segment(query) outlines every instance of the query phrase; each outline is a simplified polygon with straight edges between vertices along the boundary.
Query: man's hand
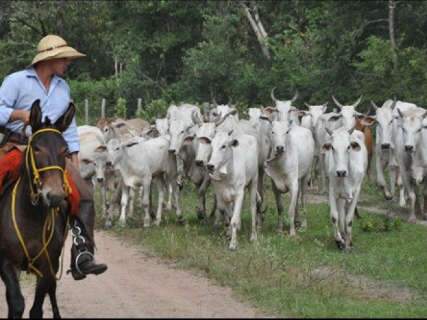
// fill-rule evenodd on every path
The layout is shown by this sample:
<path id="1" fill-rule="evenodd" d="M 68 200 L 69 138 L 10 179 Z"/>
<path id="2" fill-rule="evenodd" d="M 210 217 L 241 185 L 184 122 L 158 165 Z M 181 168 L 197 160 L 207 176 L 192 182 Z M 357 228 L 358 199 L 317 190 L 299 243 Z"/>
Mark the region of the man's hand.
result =
<path id="1" fill-rule="evenodd" d="M 79 170 L 79 163 L 78 152 L 73 152 L 70 159 L 74 166 Z"/>
<path id="2" fill-rule="evenodd" d="M 16 121 L 18 120 L 24 122 L 25 125 L 28 125 L 30 121 L 30 111 L 24 110 L 14 110 L 11 114 L 10 121 Z"/>

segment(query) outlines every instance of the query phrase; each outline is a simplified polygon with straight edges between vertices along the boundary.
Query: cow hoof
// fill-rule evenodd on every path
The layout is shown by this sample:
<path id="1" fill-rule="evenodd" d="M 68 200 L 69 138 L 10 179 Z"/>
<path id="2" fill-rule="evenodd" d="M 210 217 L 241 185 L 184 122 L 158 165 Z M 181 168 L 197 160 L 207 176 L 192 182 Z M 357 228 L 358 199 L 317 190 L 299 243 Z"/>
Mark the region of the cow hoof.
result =
<path id="1" fill-rule="evenodd" d="M 154 226 L 160 226 L 161 222 L 161 220 L 156 220 L 154 224 L 156 225 Z"/>
<path id="2" fill-rule="evenodd" d="M 204 210 L 198 209 L 197 210 L 197 216 L 198 220 L 203 220 L 205 219 L 205 215 L 203 211 Z"/>
<path id="3" fill-rule="evenodd" d="M 408 224 L 409 223 L 415 224 L 417 220 L 415 216 L 410 216 L 408 220 Z"/>
<path id="4" fill-rule="evenodd" d="M 255 233 L 253 234 L 251 234 L 250 241 L 253 241 L 251 242 L 256 241 L 257 241 L 257 234 Z"/>
<path id="5" fill-rule="evenodd" d="M 237 249 L 237 244 L 235 243 L 230 243 L 229 248 L 229 250 L 234 251 L 238 250 Z"/>
<path id="6" fill-rule="evenodd" d="M 389 193 L 385 193 L 384 196 L 386 200 L 392 200 L 393 198 L 393 196 Z"/>
<path id="7" fill-rule="evenodd" d="M 336 244 L 338 248 L 338 249 L 343 250 L 345 248 L 345 244 L 341 241 L 339 240 L 335 240 Z"/>
<path id="8" fill-rule="evenodd" d="M 183 225 L 185 222 L 185 218 L 184 220 L 183 216 L 179 216 L 177 219 L 177 223 L 181 225 Z"/>
<path id="9" fill-rule="evenodd" d="M 144 219 L 143 225 L 145 229 L 146 228 L 147 228 L 151 226 L 151 222 L 150 219 Z"/>
<path id="10" fill-rule="evenodd" d="M 104 225 L 105 229 L 109 229 L 112 228 L 112 224 L 111 220 L 107 220 Z"/>

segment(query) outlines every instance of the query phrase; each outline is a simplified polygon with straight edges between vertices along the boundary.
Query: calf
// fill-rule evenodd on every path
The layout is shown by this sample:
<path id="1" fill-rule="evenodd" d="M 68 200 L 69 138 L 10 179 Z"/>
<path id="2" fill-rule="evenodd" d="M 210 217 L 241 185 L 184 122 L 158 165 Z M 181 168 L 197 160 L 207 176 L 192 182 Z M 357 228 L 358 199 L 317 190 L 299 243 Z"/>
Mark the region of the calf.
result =
<path id="1" fill-rule="evenodd" d="M 310 177 L 310 171 L 314 155 L 314 141 L 310 130 L 296 125 L 289 127 L 287 122 L 281 121 L 273 121 L 271 132 L 272 140 L 272 156 L 265 164 L 265 172 L 273 179 L 273 189 L 276 199 L 278 214 L 278 229 L 281 233 L 283 230 L 282 212 L 283 208 L 280 197 L 280 193 L 290 192 L 290 203 L 288 212 L 290 225 L 290 236 L 295 236 L 295 215 L 297 211 L 298 201 L 299 197 L 301 200 L 301 207 L 304 208 L 304 189 Z M 306 227 L 306 218 L 302 224 Z"/>
<path id="2" fill-rule="evenodd" d="M 363 179 L 365 175 L 367 167 L 367 151 L 364 142 L 364 137 L 362 132 L 352 129 L 346 130 L 343 126 L 333 131 L 328 129 L 329 141 L 324 144 L 325 156 L 327 172 L 329 180 L 329 198 L 330 214 L 334 231 L 335 240 L 339 248 L 349 250 L 352 245 L 352 226 L 354 215 L 362 185 Z"/>
<path id="3" fill-rule="evenodd" d="M 244 134 L 233 138 L 231 133 L 220 131 L 215 136 L 212 142 L 212 154 L 207 167 L 214 188 L 217 201 L 218 209 L 229 217 L 231 217 L 229 228 L 231 235 L 231 240 L 229 246 L 231 250 L 237 249 L 237 232 L 241 226 L 241 213 L 244 197 L 245 188 L 249 188 L 250 196 L 250 204 L 252 219 L 252 230 L 250 239 L 252 241 L 257 239 L 257 232 L 256 228 L 258 169 L 257 157 L 252 156 L 258 153 L 256 137 Z"/>
<path id="4" fill-rule="evenodd" d="M 159 225 L 161 221 L 165 188 L 165 180 L 164 175 L 166 174 L 168 166 L 168 151 L 169 141 L 164 137 L 160 137 L 147 140 L 138 138 L 122 143 L 116 139 L 110 140 L 107 145 L 109 153 L 111 157 L 113 166 L 121 172 L 125 187 L 122 194 L 122 207 L 119 221 L 123 226 L 126 222 L 126 209 L 130 192 L 132 197 L 135 188 L 143 186 L 143 195 L 142 203 L 144 210 L 144 227 L 149 227 L 151 222 L 150 215 L 150 197 L 151 183 L 154 177 L 159 180 L 159 202 L 157 210 L 155 225 Z"/>

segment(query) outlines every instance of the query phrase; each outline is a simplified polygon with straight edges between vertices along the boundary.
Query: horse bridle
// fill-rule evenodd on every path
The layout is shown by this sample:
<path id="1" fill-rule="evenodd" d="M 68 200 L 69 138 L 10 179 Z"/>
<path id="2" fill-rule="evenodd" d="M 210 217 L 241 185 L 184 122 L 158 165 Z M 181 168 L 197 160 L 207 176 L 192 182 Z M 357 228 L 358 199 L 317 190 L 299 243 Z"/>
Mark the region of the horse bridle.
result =
<path id="1" fill-rule="evenodd" d="M 31 177 L 33 174 L 33 178 L 29 185 L 30 185 L 30 195 L 32 204 L 35 205 L 38 203 L 41 191 L 42 183 L 40 177 L 40 173 L 48 171 L 57 170 L 61 172 L 63 176 L 64 186 L 64 191 L 68 196 L 71 192 L 71 188 L 69 183 L 67 177 L 65 169 L 60 166 L 56 165 L 46 166 L 41 168 L 37 168 L 35 158 L 34 152 L 31 144 L 34 138 L 41 133 L 52 132 L 57 134 L 62 135 L 61 131 L 53 128 L 45 128 L 39 130 L 32 134 L 28 142 L 25 154 L 25 167 L 28 175 L 31 181 Z"/>

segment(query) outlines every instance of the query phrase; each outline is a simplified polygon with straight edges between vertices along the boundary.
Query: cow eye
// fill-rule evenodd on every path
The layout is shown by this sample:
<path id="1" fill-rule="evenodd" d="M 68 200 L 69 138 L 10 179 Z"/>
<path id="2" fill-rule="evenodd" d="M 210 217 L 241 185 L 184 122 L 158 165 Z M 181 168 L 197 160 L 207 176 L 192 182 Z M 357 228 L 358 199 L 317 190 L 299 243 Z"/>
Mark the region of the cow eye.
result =
<path id="1" fill-rule="evenodd" d="M 226 147 L 224 144 L 221 148 L 221 149 L 225 149 Z"/>
<path id="2" fill-rule="evenodd" d="M 393 123 L 393 119 L 388 123 L 391 124 Z"/>

